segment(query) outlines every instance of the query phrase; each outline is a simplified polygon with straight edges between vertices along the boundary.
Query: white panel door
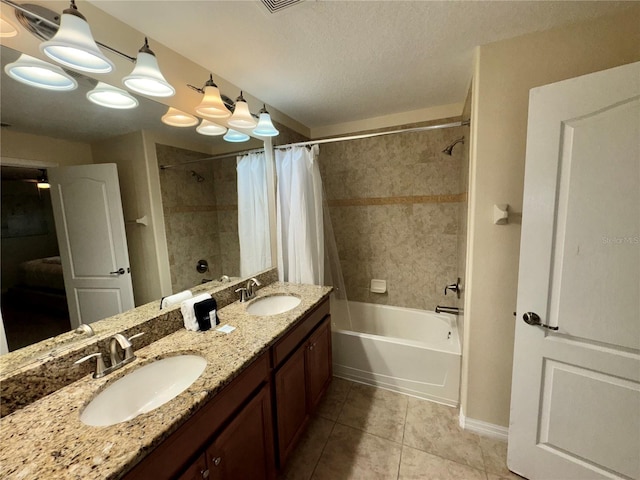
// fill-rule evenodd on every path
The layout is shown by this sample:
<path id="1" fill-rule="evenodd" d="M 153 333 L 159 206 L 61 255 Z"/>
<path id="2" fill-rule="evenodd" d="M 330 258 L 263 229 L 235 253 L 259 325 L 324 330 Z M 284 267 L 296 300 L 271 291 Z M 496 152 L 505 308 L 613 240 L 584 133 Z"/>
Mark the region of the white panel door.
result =
<path id="1" fill-rule="evenodd" d="M 640 62 L 534 89 L 530 93 L 524 200 L 508 457 L 508 468 L 531 480 L 640 479 Z"/>
<path id="2" fill-rule="evenodd" d="M 134 307 L 132 284 L 116 164 L 96 164 L 79 166 L 54 168 L 48 169 L 52 203 L 72 327 L 76 327 L 81 323 L 90 323 L 125 311 Z"/>

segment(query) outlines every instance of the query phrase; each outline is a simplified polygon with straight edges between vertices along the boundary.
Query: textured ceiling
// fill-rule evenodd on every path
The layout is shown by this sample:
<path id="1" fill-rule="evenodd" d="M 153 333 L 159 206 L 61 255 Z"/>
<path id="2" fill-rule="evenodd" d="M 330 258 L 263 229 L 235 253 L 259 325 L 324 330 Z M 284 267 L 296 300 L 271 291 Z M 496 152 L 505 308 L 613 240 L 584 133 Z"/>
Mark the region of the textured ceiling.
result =
<path id="1" fill-rule="evenodd" d="M 473 50 L 475 46 L 612 13 L 627 7 L 634 2 L 532 1 L 317 1 L 309 0 L 271 15 L 259 1 L 127 1 L 89 0 L 94 5 L 164 44 L 311 128 L 453 103 L 463 102 L 471 79 Z"/>

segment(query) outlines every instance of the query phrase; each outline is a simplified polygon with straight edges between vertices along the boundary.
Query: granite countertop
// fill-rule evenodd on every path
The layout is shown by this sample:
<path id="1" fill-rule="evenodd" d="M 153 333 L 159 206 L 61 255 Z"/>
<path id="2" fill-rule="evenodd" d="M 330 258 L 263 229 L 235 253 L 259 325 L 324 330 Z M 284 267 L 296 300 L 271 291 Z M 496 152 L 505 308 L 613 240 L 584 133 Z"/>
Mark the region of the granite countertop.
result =
<path id="1" fill-rule="evenodd" d="M 301 298 L 301 305 L 283 314 L 266 317 L 251 316 L 245 312 L 246 304 L 232 303 L 219 311 L 221 325 L 227 324 L 237 327 L 230 335 L 213 330 L 202 332 L 192 332 L 182 329 L 136 351 L 137 360 L 101 379 L 94 379 L 89 375 L 5 417 L 0 420 L 0 478 L 45 478 L 104 479 L 121 477 L 189 418 L 196 411 L 203 406 L 255 359 L 281 337 L 301 318 L 329 295 L 331 287 L 291 284 L 275 282 L 259 290 L 256 297 L 278 294 L 291 294 Z M 80 411 L 104 388 L 129 372 L 153 360 L 182 353 L 193 353 L 203 356 L 208 362 L 203 374 L 186 390 L 166 404 L 126 422 L 106 427 L 91 427 L 80 423 Z"/>

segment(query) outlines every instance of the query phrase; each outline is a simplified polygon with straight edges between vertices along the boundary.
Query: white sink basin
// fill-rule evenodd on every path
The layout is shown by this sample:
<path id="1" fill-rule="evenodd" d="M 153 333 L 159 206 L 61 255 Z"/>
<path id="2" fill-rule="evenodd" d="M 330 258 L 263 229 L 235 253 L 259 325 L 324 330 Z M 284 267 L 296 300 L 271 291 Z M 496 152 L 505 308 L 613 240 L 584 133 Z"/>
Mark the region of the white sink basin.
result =
<path id="1" fill-rule="evenodd" d="M 249 304 L 246 309 L 247 313 L 258 316 L 267 316 L 280 314 L 288 311 L 298 306 L 301 302 L 300 298 L 290 295 L 272 295 L 257 299 Z"/>
<path id="2" fill-rule="evenodd" d="M 179 355 L 158 360 L 140 367 L 116 381 L 94 398 L 81 413 L 80 420 L 85 424 L 92 426 L 107 426 L 130 420 L 139 415 L 150 411 L 171 400 L 189 387 L 202 373 L 208 362 L 202 357 L 194 355 Z"/>

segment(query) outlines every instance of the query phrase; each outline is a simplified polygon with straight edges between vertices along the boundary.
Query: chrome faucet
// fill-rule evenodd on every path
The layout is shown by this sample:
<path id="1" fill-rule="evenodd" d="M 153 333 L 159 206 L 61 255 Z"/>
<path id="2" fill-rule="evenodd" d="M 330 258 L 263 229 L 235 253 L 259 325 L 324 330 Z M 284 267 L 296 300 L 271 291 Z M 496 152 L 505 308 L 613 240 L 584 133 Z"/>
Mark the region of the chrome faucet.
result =
<path id="1" fill-rule="evenodd" d="M 458 299 L 460 299 L 461 295 L 461 291 L 460 278 L 459 276 L 456 283 L 445 286 L 444 293 L 445 297 L 447 295 L 447 291 L 451 291 L 455 293 Z"/>
<path id="2" fill-rule="evenodd" d="M 235 292 L 240 294 L 240 303 L 243 303 L 253 298 L 255 295 L 254 287 L 261 286 L 261 282 L 254 277 L 251 277 L 247 282 L 245 287 L 241 287 L 235 290 Z"/>
<path id="3" fill-rule="evenodd" d="M 120 368 L 136 359 L 131 342 L 134 339 L 144 335 L 144 331 L 128 338 L 119 333 L 112 336 L 109 341 L 109 345 L 111 366 L 106 368 L 101 352 L 94 353 L 77 360 L 74 364 L 80 364 L 92 358 L 96 357 L 96 369 L 92 378 L 100 378 Z M 123 353 L 122 355 L 118 350 L 118 345 Z"/>
<path id="4" fill-rule="evenodd" d="M 252 298 L 255 296 L 255 292 L 254 287 L 258 287 L 262 285 L 261 282 L 254 277 L 252 277 L 247 281 L 246 286 L 246 298 L 247 300 Z"/>

